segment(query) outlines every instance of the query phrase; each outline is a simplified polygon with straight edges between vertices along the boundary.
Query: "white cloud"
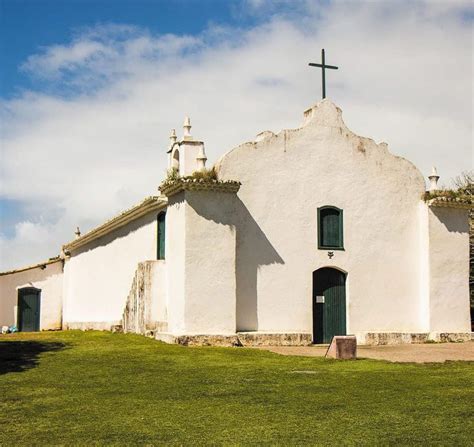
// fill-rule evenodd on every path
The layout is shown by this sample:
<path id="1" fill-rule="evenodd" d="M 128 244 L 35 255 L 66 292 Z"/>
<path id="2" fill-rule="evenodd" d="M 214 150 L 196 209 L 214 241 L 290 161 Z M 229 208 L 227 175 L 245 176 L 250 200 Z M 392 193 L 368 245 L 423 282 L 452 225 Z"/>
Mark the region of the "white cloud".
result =
<path id="1" fill-rule="evenodd" d="M 472 166 L 471 142 L 472 122 L 472 56 L 471 25 L 463 15 L 470 4 L 457 2 L 440 4 L 424 3 L 339 3 L 299 2 L 298 17 L 272 9 L 271 18 L 248 30 L 212 26 L 200 36 L 154 35 L 133 26 L 110 25 L 84 30 L 70 43 L 48 48 L 26 60 L 24 68 L 72 93 L 64 97 L 31 92 L 2 103 L 3 128 L 2 147 L 2 196 L 34 205 L 35 213 L 28 224 L 18 223 L 14 238 L 0 238 L 0 270 L 40 260 L 56 254 L 61 244 L 72 238 L 76 224 L 84 231 L 147 195 L 154 194 L 165 170 L 169 129 L 180 127 L 185 114 L 191 115 L 194 135 L 205 140 L 210 161 L 265 129 L 277 130 L 299 126 L 304 109 L 320 98 L 320 72 L 307 66 L 308 61 L 318 61 L 321 46 L 327 49 L 327 62 L 341 67 L 337 72 L 328 72 L 328 94 L 343 110 L 346 124 L 357 133 L 388 142 L 390 150 L 411 160 L 426 174 L 436 164 L 444 181 Z M 267 1 L 253 1 L 253 13 L 265 15 Z"/>
<path id="2" fill-rule="evenodd" d="M 57 237 L 52 230 L 56 229 L 55 225 L 51 225 L 38 222 L 23 221 L 15 224 L 15 238 L 11 239 L 4 237 L 0 237 L 0 252 L 2 255 L 2 270 L 5 270 L 30 264 L 58 255 L 57 242 Z M 41 257 L 37 257 L 36 253 L 41 253 Z"/>
<path id="3" fill-rule="evenodd" d="M 75 42 L 67 46 L 57 45 L 47 48 L 44 53 L 30 56 L 22 67 L 24 70 L 50 78 L 56 78 L 60 77 L 62 71 L 72 71 L 85 64 L 93 61 L 111 56 L 110 49 L 101 43 L 88 40 Z"/>
<path id="4" fill-rule="evenodd" d="M 200 39 L 192 36 L 177 36 L 168 33 L 154 38 L 145 30 L 130 26 L 122 26 L 108 24 L 86 29 L 69 44 L 46 47 L 40 54 L 30 55 L 20 69 L 34 76 L 55 81 L 60 86 L 68 85 L 79 86 L 89 90 L 93 87 L 102 87 L 111 81 L 117 81 L 120 76 L 134 76 L 138 70 L 146 68 L 151 69 L 150 64 L 164 64 L 166 58 L 178 56 L 183 51 L 197 48 L 201 43 Z"/>

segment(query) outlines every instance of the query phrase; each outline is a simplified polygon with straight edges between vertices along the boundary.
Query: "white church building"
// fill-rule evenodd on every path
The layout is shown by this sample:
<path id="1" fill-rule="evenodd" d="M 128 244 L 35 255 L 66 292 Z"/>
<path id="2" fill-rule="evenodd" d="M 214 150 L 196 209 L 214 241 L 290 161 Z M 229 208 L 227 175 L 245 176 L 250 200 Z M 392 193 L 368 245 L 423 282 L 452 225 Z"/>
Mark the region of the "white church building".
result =
<path id="1" fill-rule="evenodd" d="M 116 330 L 146 334 L 170 343 L 235 345 L 328 343 L 334 335 L 354 334 L 361 344 L 470 340 L 469 285 L 469 203 L 443 197 L 424 201 L 425 179 L 412 163 L 389 152 L 386 145 L 354 134 L 345 126 L 340 109 L 326 99 L 305 111 L 301 127 L 275 133 L 268 131 L 226 153 L 210 172 L 205 169 L 206 159 L 204 143 L 193 138 L 189 120 L 185 121 L 182 139 L 172 133 L 168 154 L 169 176 L 160 184 L 159 193 L 84 234 L 63 245 L 60 256 L 40 264 L 0 274 L 0 326 L 16 325 L 21 330 L 85 329 Z M 437 174 L 430 175 L 431 189 L 437 189 Z"/>

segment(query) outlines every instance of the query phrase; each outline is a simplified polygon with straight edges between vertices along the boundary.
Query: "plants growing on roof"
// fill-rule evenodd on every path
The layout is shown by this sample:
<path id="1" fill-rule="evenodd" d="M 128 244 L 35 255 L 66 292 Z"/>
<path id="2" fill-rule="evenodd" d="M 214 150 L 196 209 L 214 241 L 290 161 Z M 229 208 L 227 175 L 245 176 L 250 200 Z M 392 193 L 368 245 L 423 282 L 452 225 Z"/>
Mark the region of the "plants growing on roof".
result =
<path id="1" fill-rule="evenodd" d="M 202 181 L 216 181 L 218 180 L 218 176 L 217 171 L 214 166 L 210 169 L 204 169 L 200 171 L 196 171 L 191 174 L 191 175 L 183 177 L 186 179 Z"/>
<path id="2" fill-rule="evenodd" d="M 171 182 L 179 180 L 180 178 L 179 172 L 177 168 L 174 167 L 167 170 L 167 174 L 165 179 L 164 182 Z"/>
<path id="3" fill-rule="evenodd" d="M 178 169 L 174 168 L 168 169 L 166 177 L 162 184 L 167 185 L 179 182 L 186 181 L 196 181 L 206 183 L 206 182 L 213 183 L 219 181 L 217 171 L 214 166 L 210 169 L 204 169 L 200 171 L 194 171 L 191 175 L 185 176 L 180 176 Z"/>

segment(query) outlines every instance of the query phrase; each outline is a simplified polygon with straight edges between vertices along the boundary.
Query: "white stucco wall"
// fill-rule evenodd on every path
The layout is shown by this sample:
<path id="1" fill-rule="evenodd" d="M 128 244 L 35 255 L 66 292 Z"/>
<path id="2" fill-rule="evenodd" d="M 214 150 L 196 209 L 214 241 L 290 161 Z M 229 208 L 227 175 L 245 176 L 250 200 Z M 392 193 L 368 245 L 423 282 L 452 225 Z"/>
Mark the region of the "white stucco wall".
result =
<path id="1" fill-rule="evenodd" d="M 186 296 L 185 311 L 186 331 L 190 333 L 211 334 L 231 334 L 236 332 L 236 281 L 235 270 L 236 232 L 234 224 L 235 220 L 235 194 L 210 191 L 186 191 L 186 221 L 185 284 Z"/>
<path id="2" fill-rule="evenodd" d="M 343 124 L 340 111 L 329 101 L 323 101 L 312 110 L 301 129 L 281 131 L 277 136 L 267 132 L 262 141 L 243 144 L 225 155 L 217 165 L 221 178 L 241 181 L 242 185 L 238 194 L 237 255 L 237 329 L 271 332 L 312 332 L 312 272 L 322 267 L 334 267 L 347 272 L 347 333 L 388 331 L 417 332 L 422 326 L 422 313 L 419 303 L 421 257 L 419 214 L 420 200 L 425 187 L 422 175 L 409 161 L 389 153 L 387 146 L 355 135 Z M 344 210 L 344 251 L 335 251 L 332 260 L 328 256 L 328 250 L 317 250 L 317 207 L 332 205 Z"/>
<path id="3" fill-rule="evenodd" d="M 157 259 L 157 224 L 156 219 L 159 211 L 154 211 L 119 228 L 106 235 L 72 251 L 70 258 L 66 260 L 64 272 L 64 322 L 68 327 L 93 328 L 109 329 L 111 325 L 119 323 L 138 263 L 142 261 Z"/>
<path id="4" fill-rule="evenodd" d="M 185 328 L 184 308 L 185 304 L 185 254 L 186 232 L 185 219 L 186 211 L 186 205 L 184 201 L 184 191 L 169 198 L 166 217 L 166 265 L 167 263 L 168 328 L 169 332 L 176 333 L 185 333 Z"/>
<path id="5" fill-rule="evenodd" d="M 194 171 L 199 170 L 199 164 L 197 159 L 201 151 L 204 151 L 204 143 L 199 141 L 191 140 L 185 140 L 175 145 L 171 155 L 172 167 L 178 168 L 180 176 L 186 176 L 191 175 Z"/>
<path id="6" fill-rule="evenodd" d="M 168 321 L 167 308 L 167 265 L 165 260 L 158 260 L 153 263 L 152 276 L 152 297 L 150 321 L 164 323 Z"/>
<path id="7" fill-rule="evenodd" d="M 210 191 L 185 191 L 169 198 L 167 217 L 168 234 L 171 240 L 168 245 L 167 258 L 169 290 L 169 331 L 176 334 L 234 334 L 236 329 L 236 296 L 235 257 L 236 235 L 234 224 L 235 218 L 235 194 Z"/>
<path id="8" fill-rule="evenodd" d="M 26 287 L 33 287 L 41 290 L 40 301 L 40 330 L 46 330 L 61 329 L 62 311 L 63 264 L 61 260 L 57 262 L 45 265 L 44 269 L 37 267 L 23 271 L 0 276 L 0 326 L 17 324 L 18 300 L 18 289 Z"/>
<path id="9" fill-rule="evenodd" d="M 419 232 L 420 236 L 419 241 L 419 249 L 420 253 L 419 260 L 419 266 L 420 284 L 418 305 L 420 317 L 420 332 L 424 332 L 426 333 L 430 331 L 430 274 L 429 261 L 430 255 L 429 250 L 430 242 L 429 219 L 429 208 L 423 200 L 419 206 Z"/>
<path id="10" fill-rule="evenodd" d="M 430 332 L 470 332 L 469 289 L 469 231 L 468 210 L 464 209 L 437 207 L 432 207 L 428 209 L 429 227 L 429 299 Z"/>

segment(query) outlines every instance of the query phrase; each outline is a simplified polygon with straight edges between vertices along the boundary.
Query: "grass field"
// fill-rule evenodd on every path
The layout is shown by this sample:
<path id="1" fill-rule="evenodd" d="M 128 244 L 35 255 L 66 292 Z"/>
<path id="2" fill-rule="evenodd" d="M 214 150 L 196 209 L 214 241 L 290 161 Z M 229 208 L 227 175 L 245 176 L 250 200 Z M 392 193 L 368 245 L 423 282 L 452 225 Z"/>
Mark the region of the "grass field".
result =
<path id="1" fill-rule="evenodd" d="M 66 332 L 9 335 L 0 337 L 0 445 L 177 445 L 409 445 L 473 446 L 474 363 L 456 362 L 424 365 L 394 364 L 373 360 L 333 361 L 320 358 L 286 357 L 267 352 L 241 348 L 189 348 L 167 345 L 135 335 L 72 331 Z"/>

